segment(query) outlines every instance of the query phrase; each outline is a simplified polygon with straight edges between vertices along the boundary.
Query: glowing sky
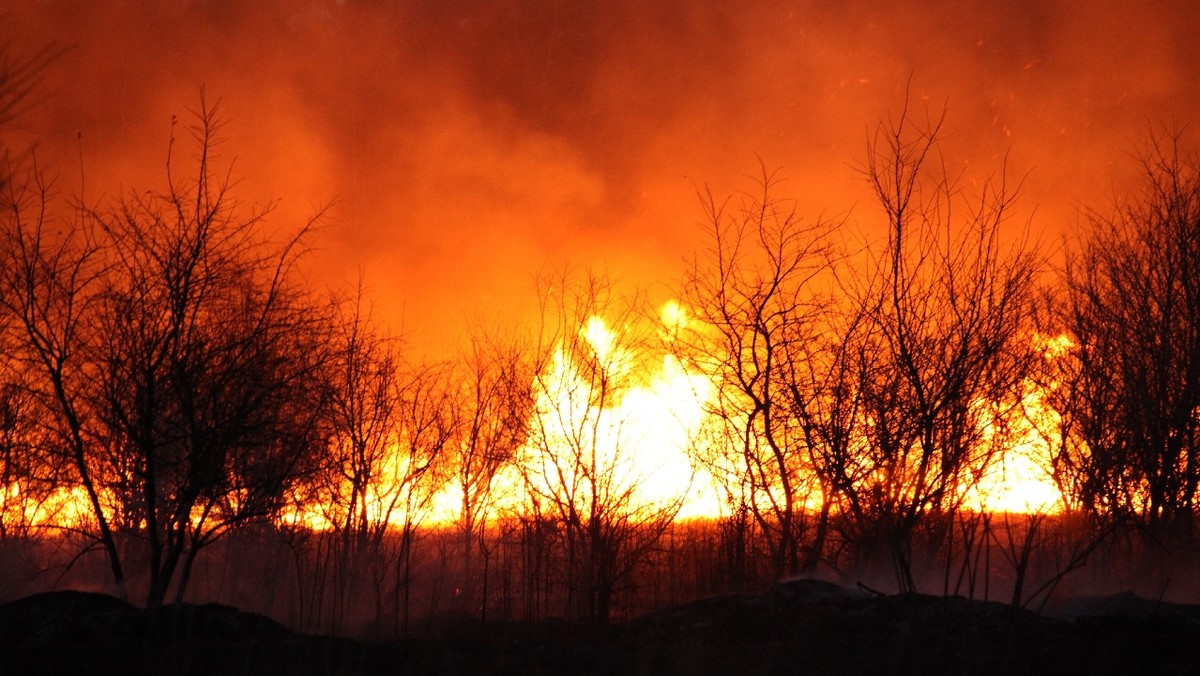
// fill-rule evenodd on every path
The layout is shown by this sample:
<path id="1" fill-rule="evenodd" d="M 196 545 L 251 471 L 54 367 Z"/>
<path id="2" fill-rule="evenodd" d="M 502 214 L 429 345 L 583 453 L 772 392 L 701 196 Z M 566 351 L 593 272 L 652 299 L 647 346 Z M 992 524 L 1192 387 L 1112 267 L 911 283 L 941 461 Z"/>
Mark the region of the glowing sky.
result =
<path id="1" fill-rule="evenodd" d="M 909 80 L 914 102 L 948 106 L 944 159 L 970 182 L 996 170 L 1006 151 L 1011 175 L 1027 177 L 1023 212 L 1054 239 L 1068 231 L 1079 203 L 1102 204 L 1130 178 L 1129 154 L 1149 123 L 1195 122 L 1200 92 L 1200 3 L 991 2 L 578 2 L 567 0 L 488 2 L 223 1 L 79 2 L 17 0 L 0 15 L 0 33 L 14 53 L 30 53 L 51 43 L 67 50 L 46 72 L 36 107 L 2 133 L 9 148 L 37 145 L 39 163 L 58 176 L 59 194 L 78 194 L 81 154 L 86 199 L 161 186 L 170 117 L 196 107 L 201 84 L 229 120 L 221 152 L 243 179 L 238 194 L 249 203 L 280 199 L 274 222 L 282 229 L 308 215 L 315 205 L 333 203 L 311 259 L 311 275 L 322 284 L 352 281 L 362 269 L 378 309 L 429 349 L 473 314 L 519 316 L 529 299 L 530 274 L 541 265 L 594 265 L 639 285 L 672 284 L 701 236 L 694 185 L 709 183 L 719 193 L 747 187 L 760 158 L 789 177 L 785 189 L 809 214 L 850 212 L 850 222 L 870 233 L 874 216 L 858 171 L 868 127 L 902 105 Z"/>

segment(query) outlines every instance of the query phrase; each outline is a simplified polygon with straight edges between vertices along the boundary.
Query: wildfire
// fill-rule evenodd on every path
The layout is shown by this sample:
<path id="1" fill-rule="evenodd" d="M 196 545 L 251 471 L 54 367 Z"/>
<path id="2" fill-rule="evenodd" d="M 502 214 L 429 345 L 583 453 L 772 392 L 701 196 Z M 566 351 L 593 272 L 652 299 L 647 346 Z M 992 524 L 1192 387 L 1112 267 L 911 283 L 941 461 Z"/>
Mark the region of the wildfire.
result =
<path id="1" fill-rule="evenodd" d="M 528 508 L 529 502 L 564 491 L 575 497 L 581 480 L 604 476 L 604 491 L 628 493 L 628 508 L 678 508 L 677 519 L 720 517 L 724 511 L 716 478 L 693 461 L 702 431 L 715 423 L 705 406 L 717 387 L 710 377 L 684 362 L 669 350 L 670 341 L 689 320 L 685 309 L 673 300 L 660 308 L 657 347 L 625 345 L 621 333 L 597 315 L 588 318 L 578 332 L 600 372 L 587 374 L 565 346 L 559 346 L 546 369 L 536 380 L 536 400 L 530 438 L 516 455 L 519 461 L 502 468 L 493 479 L 492 502 L 484 512 L 486 519 Z M 971 509 L 1014 512 L 1059 512 L 1062 496 L 1044 467 L 1054 416 L 1036 390 L 1023 401 L 1024 419 L 1013 425 L 1015 429 L 997 461 L 972 486 L 964 488 L 964 505 Z M 406 523 L 454 523 L 461 519 L 462 490 L 447 483 L 418 503 L 394 498 L 403 490 L 404 456 L 395 444 L 371 491 L 368 519 L 397 528 Z M 89 501 L 81 488 L 59 488 L 40 500 L 29 500 L 16 483 L 0 490 L 0 510 L 8 523 L 78 527 L 91 518 Z M 282 524 L 319 531 L 332 529 L 339 518 L 316 494 L 300 496 L 277 517 Z M 1044 346 L 1048 360 L 1071 347 L 1061 339 L 1049 339 Z M 608 393 L 597 392 L 602 379 Z"/>
<path id="2" fill-rule="evenodd" d="M 580 480 L 590 482 L 606 473 L 604 491 L 628 492 L 633 507 L 679 505 L 679 517 L 715 516 L 719 507 L 714 492 L 691 462 L 691 449 L 704 418 L 704 406 L 713 385 L 705 375 L 688 369 L 677 357 L 668 352 L 648 359 L 621 342 L 621 336 L 599 316 L 589 317 L 580 333 L 595 358 L 587 368 L 571 359 L 568 349 L 558 348 L 547 372 L 538 378 L 535 431 L 521 455 L 532 460 L 526 475 L 527 488 L 535 495 L 547 496 L 559 489 L 553 483 L 575 486 Z M 660 331 L 668 333 L 679 328 L 687 319 L 679 305 L 671 301 L 662 307 Z"/>
<path id="3" fill-rule="evenodd" d="M 1030 383 L 1026 394 L 1010 415 L 1008 441 L 998 461 L 968 492 L 966 504 L 974 509 L 1016 513 L 1057 512 L 1063 508 L 1063 495 L 1048 471 L 1055 447 L 1060 443 L 1061 418 L 1046 401 L 1047 387 L 1051 393 L 1056 387 L 1053 383 L 1046 387 Z M 1048 364 L 1067 354 L 1074 345 L 1068 336 L 1034 334 L 1033 344 Z"/>
<path id="4" fill-rule="evenodd" d="M 0 518 L 5 524 L 20 525 L 31 527 L 45 527 L 50 526 L 69 529 L 83 527 L 92 520 L 90 504 L 86 493 L 82 487 L 56 488 L 47 495 L 39 497 L 30 496 L 17 481 L 6 486 L 0 486 Z"/>

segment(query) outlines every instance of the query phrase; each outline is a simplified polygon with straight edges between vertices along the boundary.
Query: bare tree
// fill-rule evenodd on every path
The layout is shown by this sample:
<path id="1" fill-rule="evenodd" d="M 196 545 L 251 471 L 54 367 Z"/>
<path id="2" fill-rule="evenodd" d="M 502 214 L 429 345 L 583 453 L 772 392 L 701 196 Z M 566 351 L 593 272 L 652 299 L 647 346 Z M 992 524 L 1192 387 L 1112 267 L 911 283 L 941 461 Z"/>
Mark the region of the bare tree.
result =
<path id="1" fill-rule="evenodd" d="M 21 339 L 34 324 L 46 330 L 52 319 L 39 315 L 27 283 L 37 285 L 38 279 L 56 275 L 53 269 L 70 267 L 77 255 L 87 259 L 87 246 L 77 242 L 41 244 L 43 229 L 47 224 L 46 210 L 52 200 L 48 186 L 34 161 L 20 174 L 24 163 L 11 157 L 4 136 L 0 137 L 0 270 L 0 379 L 0 539 L 16 531 L 24 533 L 51 515 L 45 513 L 47 501 L 60 486 L 60 466 L 51 453 L 54 424 L 46 424 L 46 414 L 60 409 L 37 387 L 38 375 L 44 370 L 36 357 L 39 349 L 26 350 L 27 341 Z M 13 54 L 9 42 L 0 44 L 0 132 L 31 108 L 41 76 L 62 51 L 52 45 L 28 56 Z M 48 343 L 54 339 L 47 335 L 42 347 L 54 350 Z M 59 314 L 46 308 L 47 314 Z"/>
<path id="2" fill-rule="evenodd" d="M 458 427 L 448 363 L 411 364 L 404 361 L 399 341 L 386 336 L 363 305 L 361 290 L 353 302 L 343 304 L 326 341 L 329 354 L 321 375 L 328 399 L 323 421 L 329 436 L 317 470 L 292 492 L 292 516 L 299 566 L 309 567 L 300 591 L 308 594 L 308 620 L 328 630 L 343 631 L 350 620 L 373 622 L 376 630 L 383 630 L 390 611 L 396 633 L 406 627 L 410 614 L 413 551 L 420 529 L 445 481 L 445 459 Z"/>
<path id="3" fill-rule="evenodd" d="M 112 506 L 92 454 L 101 437 L 95 386 L 97 374 L 93 351 L 102 277 L 108 272 L 101 260 L 101 250 L 88 223 L 71 220 L 61 224 L 49 211 L 53 204 L 42 174 L 33 169 L 29 180 L 9 183 L 6 193 L 2 250 L 8 253 L 0 267 L 0 300 L 13 326 L 6 352 L 22 375 L 21 384 L 31 395 L 43 433 L 41 437 L 58 470 L 69 469 L 74 478 L 70 484 L 83 490 L 94 521 L 91 528 L 79 528 L 106 555 L 118 594 L 125 596 L 125 573 L 112 523 Z M 65 478 L 65 471 L 56 475 Z"/>
<path id="4" fill-rule="evenodd" d="M 1080 501 L 1093 513 L 1136 518 L 1164 535 L 1185 533 L 1191 529 L 1200 477 L 1200 194 L 1200 159 L 1184 148 L 1182 132 L 1152 134 L 1141 155 L 1143 189 L 1117 206 L 1111 213 L 1089 212 L 1086 221 L 1088 231 L 1068 258 L 1063 281 L 1066 293 L 1059 318 L 1071 345 L 1067 356 L 1075 377 L 1066 383 L 1071 398 L 1062 402 L 1063 414 L 1074 420 L 1078 443 L 1070 457 L 1072 469 L 1081 476 Z"/>
<path id="5" fill-rule="evenodd" d="M 307 528 L 330 528 L 332 533 L 310 533 L 315 550 L 306 551 L 314 565 L 311 575 L 314 595 L 324 601 L 326 587 L 332 592 L 328 628 L 340 632 L 351 608 L 360 606 L 362 594 L 371 594 L 377 602 L 383 597 L 378 579 L 389 528 L 388 518 L 395 507 L 397 487 L 384 479 L 398 451 L 401 386 L 400 342 L 387 336 L 370 314 L 361 280 L 351 300 L 335 299 L 336 312 L 325 347 L 329 353 L 322 376 L 327 390 L 326 424 L 330 443 L 320 459 L 320 470 L 310 476 L 296 493 L 297 508 L 319 517 L 319 523 L 306 523 Z"/>
<path id="6" fill-rule="evenodd" d="M 142 542 L 149 605 L 161 604 L 172 585 L 181 598 L 199 552 L 238 525 L 273 515 L 288 485 L 305 473 L 320 442 L 319 337 L 328 320 L 294 281 L 292 269 L 303 232 L 277 247 L 263 236 L 262 213 L 242 216 L 228 192 L 229 180 L 216 178 L 209 164 L 218 129 L 215 112 L 202 103 L 193 132 L 197 151 L 197 177 L 191 182 L 176 180 L 170 158 L 166 193 L 132 196 L 110 209 L 92 209 L 87 223 L 69 223 L 65 236 L 50 236 L 44 211 L 26 220 L 20 207 L 7 232 L 12 264 L 4 267 L 5 304 L 19 320 L 18 356 L 36 377 L 32 387 L 51 415 L 61 457 L 68 458 L 86 495 L 93 521 L 91 534 L 108 555 L 115 583 L 122 587 L 127 572 L 117 533 Z M 46 206 L 43 190 L 34 204 Z"/>
<path id="7" fill-rule="evenodd" d="M 330 451 L 326 461 L 333 465 L 330 495 L 321 503 L 334 509 L 329 516 L 348 548 L 366 550 L 370 540 L 380 537 L 378 496 L 379 480 L 390 453 L 394 453 L 398 423 L 400 363 L 397 343 L 383 335 L 374 324 L 364 303 L 361 284 L 352 305 L 343 308 L 335 324 L 331 342 L 329 411 Z"/>
<path id="8" fill-rule="evenodd" d="M 7 362 L 0 366 L 0 541 L 12 537 L 28 537 L 47 530 L 65 518 L 59 498 L 62 484 L 70 485 L 69 481 L 60 481 L 61 465 L 53 455 L 38 416 L 43 412 L 18 363 Z"/>
<path id="9" fill-rule="evenodd" d="M 860 278 L 868 280 L 853 290 L 864 311 L 865 330 L 855 354 L 860 366 L 858 387 L 864 409 L 863 440 L 852 471 L 838 466 L 832 481 L 840 487 L 860 540 L 885 545 L 890 552 L 900 590 L 915 590 L 911 538 L 923 521 L 956 513 L 965 490 L 976 483 L 1006 444 L 1005 425 L 1019 405 L 1032 356 L 1032 298 L 1040 257 L 1021 235 L 1004 239 L 1014 195 L 1002 180 L 986 183 L 980 195 L 966 197 L 943 166 L 937 166 L 937 138 L 941 116 L 916 127 L 906 108 L 894 123 L 881 123 L 868 144 L 865 174 L 885 215 L 888 232 L 886 247 Z"/>
<path id="10" fill-rule="evenodd" d="M 796 213 L 795 206 L 776 197 L 779 179 L 764 169 L 758 195 L 745 195 L 737 205 L 716 201 L 709 191 L 702 194 L 709 239 L 705 253 L 693 263 L 685 282 L 684 299 L 699 321 L 685 331 L 678 348 L 717 382 L 717 392 L 708 410 L 725 428 L 709 452 L 709 464 L 716 462 L 718 476 L 731 473 L 745 478 L 743 498 L 769 545 L 774 575 L 778 578 L 814 568 L 821 553 L 834 493 L 831 486 L 818 483 L 822 476 L 814 471 L 816 407 L 817 403 L 818 359 L 811 352 L 831 326 L 829 289 L 834 261 L 831 233 L 838 223 L 822 220 L 806 223 Z M 807 555 L 801 556 L 807 502 L 812 500 L 820 502 L 817 534 Z"/>
<path id="11" fill-rule="evenodd" d="M 673 521 L 683 503 L 684 495 L 662 502 L 650 501 L 639 487 L 649 479 L 635 461 L 640 441 L 618 411 L 623 398 L 646 371 L 636 363 L 640 341 L 633 307 L 618 307 L 607 282 L 590 276 L 580 282 L 563 273 L 546 286 L 543 321 L 552 350 L 548 361 L 538 370 L 535 383 L 535 408 L 530 438 L 521 458 L 530 513 L 546 516 L 562 536 L 568 612 L 586 615 L 598 628 L 609 623 L 614 595 Z M 605 319 L 615 326 L 610 332 Z"/>
<path id="12" fill-rule="evenodd" d="M 411 614 L 412 576 L 412 555 L 419 527 L 428 516 L 435 497 L 445 484 L 447 457 L 460 423 L 454 405 L 449 364 L 435 363 L 408 367 L 402 380 L 398 407 L 396 451 L 378 478 L 379 504 L 379 522 L 399 535 L 386 559 L 392 562 L 393 597 L 396 613 L 396 631 L 405 630 Z M 381 588 L 387 580 L 379 579 Z"/>
<path id="13" fill-rule="evenodd" d="M 460 362 L 455 377 L 455 405 L 458 410 L 458 432 L 447 461 L 448 486 L 461 493 L 460 531 L 461 535 L 462 575 L 459 593 L 469 606 L 479 605 L 481 622 L 487 621 L 489 563 L 495 545 L 488 540 L 489 523 L 495 516 L 492 503 L 498 477 L 505 468 L 513 468 L 518 450 L 527 442 L 533 409 L 534 360 L 529 348 L 515 340 L 501 338 L 493 332 L 477 328 L 470 336 L 469 349 Z M 483 569 L 476 573 L 476 549 Z M 477 581 L 482 583 L 477 600 Z"/>

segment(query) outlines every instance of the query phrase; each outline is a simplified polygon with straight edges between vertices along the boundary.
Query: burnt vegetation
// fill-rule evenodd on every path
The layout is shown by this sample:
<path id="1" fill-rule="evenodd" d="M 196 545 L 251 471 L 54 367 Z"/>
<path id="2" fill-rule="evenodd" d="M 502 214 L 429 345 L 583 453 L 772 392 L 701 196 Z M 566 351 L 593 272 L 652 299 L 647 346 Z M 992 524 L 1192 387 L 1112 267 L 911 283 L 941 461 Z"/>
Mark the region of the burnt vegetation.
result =
<path id="1" fill-rule="evenodd" d="M 1157 631 L 1145 618 L 1086 627 L 1027 612 L 1068 607 L 1062 599 L 1089 589 L 1195 601 L 1200 453 L 1200 164 L 1182 132 L 1153 133 L 1141 157 L 1143 189 L 1112 207 L 1087 211 L 1059 266 L 1043 253 L 1014 213 L 1019 190 L 999 175 L 974 194 L 962 188 L 938 159 L 939 118 L 904 112 L 869 135 L 862 173 L 874 192 L 882 238 L 849 248 L 848 219 L 807 220 L 784 198 L 778 175 L 764 169 L 756 193 L 723 198 L 701 191 L 705 246 L 688 265 L 678 293 L 693 320 L 655 330 L 639 298 L 621 299 L 602 275 L 562 273 L 539 279 L 540 322 L 526 332 L 479 325 L 457 361 L 419 362 L 372 315 L 365 293 L 329 294 L 309 287 L 300 272 L 313 221 L 294 228 L 270 224 L 270 211 L 240 203 L 220 149 L 218 108 L 203 101 L 170 144 L 164 188 L 93 205 L 62 197 L 33 161 L 0 171 L 0 601 L 63 588 L 98 588 L 117 598 L 61 594 L 16 601 L 0 609 L 0 638 L 46 666 L 56 643 L 81 635 L 147 649 L 110 664 L 250 672 L 268 664 L 315 670 L 479 668 L 720 671 L 737 667 L 723 641 L 770 644 L 758 668 L 777 671 L 805 654 L 812 668 L 941 665 L 950 672 L 1055 666 L 1055 641 L 1083 652 L 1087 636 L 1107 636 L 1114 654 Z M 711 380 L 703 428 L 688 451 L 695 467 L 721 478 L 724 517 L 680 520 L 685 498 L 645 501 L 638 490 L 656 478 L 637 469 L 638 438 L 609 414 L 641 380 L 637 354 L 662 353 Z M 1010 514 L 967 498 L 1031 437 L 1034 459 L 1062 491 L 1059 510 Z M 40 60 L 4 61 L 0 123 L 18 111 Z M 823 653 L 820 631 L 883 642 L 850 657 Z M 973 657 L 945 653 L 988 632 L 1001 638 Z M 291 632 L 405 641 L 387 649 Z M 597 315 L 615 327 L 604 344 L 581 331 Z M 187 604 L 215 600 L 275 619 Z M 1160 605 L 1175 622 L 1197 622 L 1194 611 Z M 447 486 L 455 497 L 453 518 L 436 512 Z M 1176 645 L 1161 657 L 1184 665 L 1194 657 Z M 780 581 L 818 575 L 843 586 Z M 796 627 L 824 627 L 799 642 Z"/>

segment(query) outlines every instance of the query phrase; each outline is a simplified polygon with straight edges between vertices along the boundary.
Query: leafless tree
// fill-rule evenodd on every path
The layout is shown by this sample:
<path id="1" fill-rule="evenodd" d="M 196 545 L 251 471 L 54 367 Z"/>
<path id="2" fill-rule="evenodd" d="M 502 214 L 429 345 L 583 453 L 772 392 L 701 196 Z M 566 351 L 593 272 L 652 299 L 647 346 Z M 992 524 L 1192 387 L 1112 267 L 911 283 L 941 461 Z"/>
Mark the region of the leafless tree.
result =
<path id="1" fill-rule="evenodd" d="M 51 454 L 37 416 L 42 412 L 17 363 L 7 362 L 0 366 L 0 541 L 12 537 L 29 537 L 46 530 L 56 520 L 62 520 L 61 508 L 54 501 L 59 484 L 59 464 Z"/>
<path id="2" fill-rule="evenodd" d="M 288 486 L 310 471 L 316 452 L 323 450 L 321 364 L 328 316 L 296 281 L 292 272 L 307 225 L 278 246 L 265 238 L 261 213 L 243 214 L 229 192 L 229 178 L 218 175 L 211 164 L 221 128 L 215 111 L 202 100 L 192 131 L 198 163 L 193 181 L 176 179 L 173 158 L 169 160 L 167 192 L 130 196 L 112 210 L 93 213 L 104 235 L 109 266 L 100 298 L 102 309 L 94 338 L 107 455 L 123 523 L 144 543 L 149 573 L 148 606 L 160 604 L 174 582 L 177 599 L 183 595 L 197 552 L 236 526 L 274 515 Z"/>
<path id="3" fill-rule="evenodd" d="M 40 239 L 47 220 L 46 209 L 53 196 L 35 162 L 25 163 L 11 156 L 4 137 L 0 138 L 0 266 L 5 271 L 0 276 L 0 455 L 0 539 L 15 532 L 27 533 L 36 522 L 49 518 L 47 501 L 59 483 L 58 464 L 50 454 L 49 431 L 54 425 L 44 425 L 47 399 L 36 392 L 36 374 L 42 370 L 25 359 L 33 354 L 22 348 L 21 334 L 28 331 L 27 319 L 37 323 L 28 313 L 30 298 L 20 281 L 32 281 L 38 262 L 29 259 L 48 258 L 42 262 L 53 267 L 55 258 L 71 259 L 75 251 L 52 252 L 53 246 L 40 247 Z M 50 45 L 29 56 L 15 55 L 7 42 L 0 45 L 0 132 L 29 109 L 42 76 L 62 50 Z"/>
<path id="4" fill-rule="evenodd" d="M 517 453 L 528 438 L 533 408 L 534 360 L 529 347 L 516 340 L 500 337 L 497 332 L 478 328 L 470 335 L 469 350 L 460 361 L 455 376 L 455 405 L 458 410 L 458 432 L 448 455 L 447 476 L 450 487 L 462 494 L 459 524 L 461 534 L 462 576 L 459 593 L 470 607 L 479 605 L 481 622 L 487 621 L 489 563 L 495 545 L 488 540 L 489 524 L 496 516 L 492 503 L 498 476 L 506 468 L 514 468 Z M 476 549 L 483 569 L 476 573 Z M 483 585 L 477 596 L 477 578 Z"/>
<path id="5" fill-rule="evenodd" d="M 6 193 L 1 250 L 7 252 L 0 270 L 0 300 L 13 327 L 6 348 L 12 364 L 21 373 L 21 386 L 31 394 L 49 456 L 53 458 L 60 481 L 65 478 L 67 468 L 74 477 L 63 487 L 76 486 L 83 490 L 94 521 L 91 528 L 79 528 L 106 555 L 118 594 L 125 595 L 125 572 L 113 527 L 111 501 L 102 496 L 103 477 L 98 475 L 93 453 L 101 437 L 95 386 L 98 376 L 93 352 L 102 277 L 108 272 L 101 259 L 101 250 L 88 223 L 72 217 L 63 222 L 50 211 L 55 206 L 42 173 L 31 169 L 28 181 L 9 182 Z"/>
<path id="6" fill-rule="evenodd" d="M 389 455 L 395 451 L 400 402 L 398 344 L 381 333 L 371 318 L 360 286 L 353 302 L 345 305 L 335 323 L 330 345 L 329 380 L 330 451 L 325 460 L 332 465 L 327 496 L 318 502 L 331 509 L 329 519 L 341 534 L 345 545 L 351 549 L 366 550 L 370 540 L 381 538 L 379 494 L 379 479 Z"/>
<path id="7" fill-rule="evenodd" d="M 311 626 L 338 632 L 347 630 L 349 621 L 371 622 L 375 631 L 390 629 L 398 633 L 408 626 L 412 593 L 412 558 L 420 531 L 446 481 L 446 461 L 459 427 L 448 363 L 406 363 L 398 340 L 386 336 L 364 307 L 361 291 L 353 302 L 341 304 L 326 346 L 330 351 L 322 375 L 328 398 L 325 416 L 328 439 L 317 470 L 291 492 L 291 515 L 285 519 L 301 578 L 299 588 L 306 601 L 306 620 Z"/>
<path id="8" fill-rule="evenodd" d="M 328 629 L 341 632 L 351 608 L 362 606 L 364 593 L 380 599 L 377 569 L 382 562 L 385 540 L 389 532 L 388 511 L 394 511 L 397 487 L 384 480 L 397 453 L 400 398 L 400 342 L 386 335 L 371 315 L 361 281 L 350 299 L 334 298 L 336 310 L 325 344 L 328 355 L 322 374 L 327 400 L 325 423 L 329 446 L 321 455 L 318 470 L 306 478 L 293 495 L 294 509 L 306 518 L 297 519 L 306 532 L 295 533 L 303 543 L 305 563 L 311 565 L 308 594 L 329 611 L 322 614 Z"/>
<path id="9" fill-rule="evenodd" d="M 532 429 L 521 460 L 529 503 L 526 510 L 549 518 L 563 541 L 568 612 L 584 614 L 599 628 L 608 624 L 615 592 L 630 576 L 678 513 L 685 495 L 661 503 L 647 498 L 640 488 L 649 478 L 634 461 L 640 441 L 618 410 L 623 398 L 646 371 L 638 366 L 639 324 L 632 306 L 619 307 L 608 282 L 590 275 L 579 281 L 564 273 L 545 284 L 543 319 L 549 358 L 537 372 Z"/>
<path id="10" fill-rule="evenodd" d="M 685 330 L 678 346 L 686 357 L 712 376 L 718 388 L 708 410 L 725 429 L 707 455 L 719 475 L 741 475 L 745 481 L 743 499 L 768 542 L 776 578 L 813 569 L 822 549 L 834 492 L 814 470 L 815 428 L 820 363 L 813 350 L 831 328 L 830 297 L 834 251 L 831 236 L 837 222 L 823 220 L 807 223 L 797 214 L 794 205 L 775 196 L 780 179 L 764 169 L 759 194 L 743 196 L 739 203 L 718 202 L 709 191 L 702 193 L 708 239 L 706 251 L 693 264 L 685 282 L 683 298 L 698 320 Z M 808 500 L 820 501 L 817 533 L 806 556 L 801 556 L 806 507 Z"/>
<path id="11" fill-rule="evenodd" d="M 454 406 L 450 366 L 444 363 L 412 365 L 403 370 L 397 412 L 397 440 L 395 452 L 376 481 L 380 497 L 379 523 L 399 536 L 391 539 L 392 549 L 384 554 L 390 563 L 396 631 L 406 630 L 411 613 L 412 579 L 412 556 L 418 529 L 429 514 L 435 497 L 446 483 L 447 458 L 460 422 Z M 381 577 L 379 584 L 382 589 L 388 581 Z"/>
<path id="12" fill-rule="evenodd" d="M 215 112 L 202 103 L 193 132 L 198 162 L 194 181 L 174 177 L 175 161 L 169 157 L 167 191 L 132 196 L 112 207 L 87 210 L 84 222 L 69 221 L 50 232 L 45 186 L 26 199 L 18 196 L 5 235 L 10 257 L 4 268 L 4 302 L 18 323 L 16 351 L 55 434 L 55 452 L 68 460 L 87 499 L 93 523 L 86 529 L 107 554 L 116 584 L 123 587 L 128 567 L 119 539 L 128 537 L 141 543 L 149 606 L 161 603 L 172 585 L 181 598 L 199 551 L 238 525 L 273 515 L 287 486 L 308 470 L 320 440 L 319 336 L 328 319 L 295 282 L 292 269 L 303 233 L 275 246 L 263 235 L 262 213 L 243 216 L 229 192 L 229 179 L 217 177 L 210 165 L 219 127 Z"/>
<path id="13" fill-rule="evenodd" d="M 980 195 L 966 196 L 938 160 L 937 142 L 942 116 L 917 125 L 906 108 L 895 122 L 881 123 L 868 143 L 865 173 L 885 217 L 888 235 L 885 247 L 858 279 L 867 280 L 852 289 L 864 312 L 865 330 L 855 354 L 865 423 L 860 428 L 864 442 L 852 465 L 832 468 L 860 540 L 879 542 L 890 550 L 900 590 L 916 589 L 912 568 L 912 536 L 929 518 L 955 514 L 965 490 L 976 483 L 1007 443 L 1006 424 L 1018 407 L 1032 357 L 1032 299 L 1041 259 L 1036 247 L 1029 245 L 1023 229 L 1006 234 L 1014 195 L 1002 178 L 985 184 Z"/>
<path id="14" fill-rule="evenodd" d="M 1182 131 L 1152 134 L 1140 157 L 1144 183 L 1140 192 L 1120 202 L 1110 213 L 1088 212 L 1085 233 L 1068 258 L 1063 281 L 1066 292 L 1059 320 L 1071 344 L 1067 356 L 1075 377 L 1063 384 L 1072 398 L 1063 402 L 1063 413 L 1075 422 L 1071 468 L 1081 476 L 1080 501 L 1092 513 L 1134 517 L 1162 534 L 1181 534 L 1191 530 L 1200 478 L 1200 159 L 1185 147 Z"/>

